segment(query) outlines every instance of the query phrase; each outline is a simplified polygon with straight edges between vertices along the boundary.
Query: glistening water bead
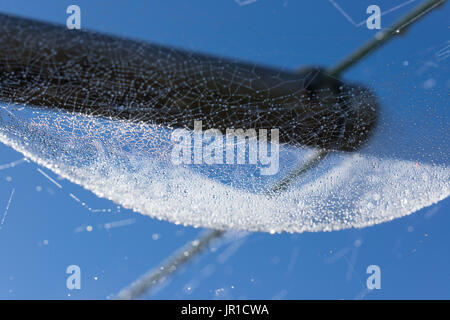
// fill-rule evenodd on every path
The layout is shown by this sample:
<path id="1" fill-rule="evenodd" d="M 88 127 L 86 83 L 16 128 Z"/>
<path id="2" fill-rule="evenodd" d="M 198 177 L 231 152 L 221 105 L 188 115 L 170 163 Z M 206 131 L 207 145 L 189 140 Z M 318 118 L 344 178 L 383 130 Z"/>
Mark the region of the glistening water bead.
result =
<path id="1" fill-rule="evenodd" d="M 325 149 L 350 151 L 355 150 L 365 141 L 376 124 L 378 106 L 375 96 L 367 89 L 358 85 L 350 85 L 332 77 L 320 68 L 307 68 L 297 72 L 290 72 L 126 39 L 93 32 L 67 29 L 61 26 L 0 14 L 0 100 L 10 103 L 49 108 L 55 108 L 92 115 L 162 124 L 171 127 L 193 128 L 194 120 L 202 121 L 205 128 L 228 129 L 279 129 L 280 142 L 320 147 Z"/>

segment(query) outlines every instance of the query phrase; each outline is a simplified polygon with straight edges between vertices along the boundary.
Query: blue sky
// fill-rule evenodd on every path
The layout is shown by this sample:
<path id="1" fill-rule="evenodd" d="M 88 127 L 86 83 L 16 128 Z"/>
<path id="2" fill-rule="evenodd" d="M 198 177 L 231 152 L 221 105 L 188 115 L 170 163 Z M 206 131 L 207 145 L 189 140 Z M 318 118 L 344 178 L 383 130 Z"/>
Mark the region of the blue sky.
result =
<path id="1" fill-rule="evenodd" d="M 167 299 L 178 298 L 319 299 L 335 299 L 450 298 L 450 235 L 446 229 L 450 224 L 450 200 L 446 199 L 406 217 L 372 227 L 334 232 L 272 235 L 259 232 L 213 248 L 191 264 L 158 291 L 147 294 L 146 298 Z M 51 172 L 33 163 L 24 162 L 12 168 L 1 166 L 23 158 L 20 154 L 0 144 L 0 215 L 13 194 L 0 234 L 0 299 L 104 299 L 110 297 L 150 268 L 154 267 L 175 250 L 204 231 L 152 219 L 122 208 L 65 180 L 57 180 L 61 189 L 48 181 L 38 169 L 56 179 Z M 330 1 L 259 0 L 247 5 L 240 5 L 233 0 L 211 1 L 43 1 L 1 0 L 0 11 L 65 24 L 67 5 L 78 4 L 81 9 L 83 28 L 285 68 L 293 69 L 310 64 L 332 65 L 374 35 L 374 31 L 352 25 Z M 449 60 L 442 60 L 435 71 L 425 71 L 413 78 L 405 76 L 404 61 L 424 67 L 436 51 L 448 44 L 448 21 L 449 8 L 448 4 L 412 27 L 406 35 L 392 42 L 346 74 L 346 78 L 370 85 L 378 95 L 386 95 L 391 108 L 400 108 L 409 102 L 433 104 L 442 101 L 422 89 L 413 90 L 410 97 L 396 96 L 396 87 L 421 87 L 428 78 L 427 72 L 432 72 L 440 92 L 448 92 L 448 77 L 445 72 Z M 365 7 L 377 3 L 384 11 L 406 2 L 402 7 L 382 17 L 382 27 L 387 26 L 420 2 L 392 1 L 336 1 L 356 23 L 366 18 Z M 368 292 L 366 288 L 366 267 L 373 264 L 380 265 L 382 274 L 382 289 Z M 82 273 L 82 290 L 67 290 L 65 269 L 72 264 L 80 265 Z M 107 228 L 108 223 L 120 221 L 122 226 Z M 74 200 L 69 194 L 75 194 L 86 206 Z M 95 212 L 86 208 L 111 210 L 111 212 Z M 435 124 L 431 118 L 427 125 Z M 442 150 L 448 153 L 448 146 Z"/>

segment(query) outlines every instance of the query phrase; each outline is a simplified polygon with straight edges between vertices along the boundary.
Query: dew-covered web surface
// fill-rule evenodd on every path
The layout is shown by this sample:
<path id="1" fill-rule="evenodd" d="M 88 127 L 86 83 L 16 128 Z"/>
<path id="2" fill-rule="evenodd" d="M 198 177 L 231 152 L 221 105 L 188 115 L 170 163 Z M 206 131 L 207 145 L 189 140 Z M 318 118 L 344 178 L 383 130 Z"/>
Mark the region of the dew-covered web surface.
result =
<path id="1" fill-rule="evenodd" d="M 2 15 L 1 19 L 2 71 L 0 99 L 6 102 L 40 107 L 65 109 L 71 112 L 79 112 L 94 116 L 112 117 L 137 122 L 162 124 L 168 127 L 192 128 L 195 121 L 201 121 L 205 128 L 223 131 L 227 129 L 279 129 L 280 142 L 301 145 L 319 146 L 330 149 L 353 150 L 365 139 L 376 122 L 376 105 L 367 89 L 352 85 L 347 85 L 312 68 L 306 68 L 296 73 L 220 58 L 88 32 L 68 30 L 63 27 Z M 151 137 L 144 137 L 152 143 Z"/>
<path id="2" fill-rule="evenodd" d="M 286 193 L 273 197 L 264 196 L 264 190 L 316 152 L 315 148 L 289 144 L 280 147 L 280 172 L 274 176 L 261 176 L 258 165 L 200 165 L 172 166 L 169 153 L 171 128 L 121 120 L 115 121 L 2 102 L 0 114 L 0 178 L 0 298 L 109 299 L 150 269 L 155 268 L 178 248 L 202 235 L 203 230 L 149 218 L 147 214 L 186 223 L 228 228 L 231 220 L 246 228 L 267 231 L 289 229 L 293 231 L 356 227 L 410 215 L 367 228 L 355 228 L 334 232 L 314 232 L 271 234 L 267 232 L 227 232 L 221 241 L 214 243 L 197 259 L 163 286 L 148 293 L 145 298 L 180 299 L 281 299 L 448 298 L 449 241 L 448 156 L 449 151 L 448 70 L 447 5 L 414 26 L 402 37 L 394 41 L 345 74 L 344 79 L 363 84 L 375 94 L 380 105 L 378 125 L 375 132 L 363 149 L 355 153 L 333 152 L 315 169 L 292 184 Z M 138 8 L 121 1 L 111 0 L 107 9 L 99 2 L 80 0 L 83 27 L 217 55 L 294 69 L 315 63 L 330 67 L 376 33 L 363 25 L 355 27 L 329 2 L 255 1 L 241 7 L 234 1 L 172 1 L 142 3 Z M 64 24 L 65 2 L 6 0 L 0 2 L 0 10 Z M 380 1 L 383 28 L 389 25 L 420 1 Z M 372 1 L 349 3 L 334 0 L 355 22 L 364 21 L 366 8 Z M 82 290 L 66 289 L 66 267 L 74 264 L 80 266 L 82 273 Z M 366 267 L 373 264 L 381 266 L 382 290 L 368 290 Z M 126 201 L 136 212 L 120 207 Z M 389 10 L 403 4 L 397 11 Z"/>
<path id="3" fill-rule="evenodd" d="M 314 146 L 350 150 L 366 137 L 375 120 L 370 92 L 354 87 L 321 88 L 319 84 L 314 84 L 315 93 L 311 94 L 304 90 L 316 79 L 313 70 L 298 75 L 170 49 L 86 33 L 72 33 L 67 30 L 2 16 L 0 40 L 6 47 L 2 50 L 0 83 L 1 89 L 0 140 L 55 173 L 107 199 L 145 215 L 187 225 L 224 229 L 232 228 L 255 231 L 280 232 L 326 231 L 373 225 L 407 215 L 449 196 L 448 119 L 448 83 L 435 87 L 431 77 L 420 87 L 408 87 L 409 79 L 420 73 L 422 65 L 407 67 L 393 88 L 385 86 L 386 93 L 380 100 L 381 108 L 375 132 L 361 149 L 355 152 L 334 151 L 318 166 L 292 183 L 285 192 L 266 194 L 272 185 L 315 154 Z M 279 150 L 279 169 L 277 175 L 261 176 L 262 165 L 240 164 L 173 164 L 171 134 L 176 127 L 193 128 L 193 120 L 202 120 L 204 129 L 248 128 L 263 129 L 279 128 L 281 144 L 271 144 L 271 150 Z M 406 93 L 412 97 L 408 105 L 394 107 L 391 98 Z M 443 60 L 436 49 L 431 48 L 424 55 Z M 414 101 L 414 95 L 423 89 L 428 91 L 422 101 Z M 447 62 L 441 62 L 437 76 L 447 73 Z M 24 46 L 13 43 L 11 33 L 23 40 Z M 55 107 L 67 109 L 59 112 Z"/>

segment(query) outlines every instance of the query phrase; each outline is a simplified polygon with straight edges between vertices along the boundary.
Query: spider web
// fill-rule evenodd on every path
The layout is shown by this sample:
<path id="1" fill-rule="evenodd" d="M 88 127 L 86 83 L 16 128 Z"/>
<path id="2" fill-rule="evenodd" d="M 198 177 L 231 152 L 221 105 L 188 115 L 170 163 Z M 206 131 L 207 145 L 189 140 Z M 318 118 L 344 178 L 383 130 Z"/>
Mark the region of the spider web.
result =
<path id="1" fill-rule="evenodd" d="M 439 123 L 433 122 L 433 131 L 425 124 L 418 126 L 398 110 L 384 108 L 373 138 L 369 134 L 376 118 L 373 112 L 374 98 L 366 88 L 321 78 L 320 70 L 308 69 L 298 74 L 92 33 L 68 31 L 54 26 L 1 15 L 0 41 L 5 49 L 1 52 L 0 98 L 3 102 L 0 111 L 0 140 L 55 173 L 125 207 L 156 218 L 184 224 L 221 229 L 235 228 L 255 231 L 288 232 L 319 231 L 368 226 L 404 216 L 447 197 L 449 193 L 448 150 L 441 147 L 448 145 L 448 116 L 439 109 L 445 98 L 426 104 L 429 118 L 438 117 Z M 176 127 L 192 128 L 194 120 L 201 120 L 205 128 L 280 129 L 280 145 L 271 145 L 271 149 L 279 148 L 280 166 L 277 175 L 265 176 L 260 174 L 261 164 L 227 165 L 174 165 L 171 161 L 171 135 Z M 341 150 L 355 150 L 368 136 L 369 142 L 358 152 L 334 152 L 316 168 L 297 181 L 284 193 L 267 195 L 263 191 L 287 174 L 301 162 L 305 162 L 314 155 L 317 147 Z M 408 146 L 411 141 L 403 135 L 414 131 L 426 137 L 416 141 L 412 151 Z"/>

